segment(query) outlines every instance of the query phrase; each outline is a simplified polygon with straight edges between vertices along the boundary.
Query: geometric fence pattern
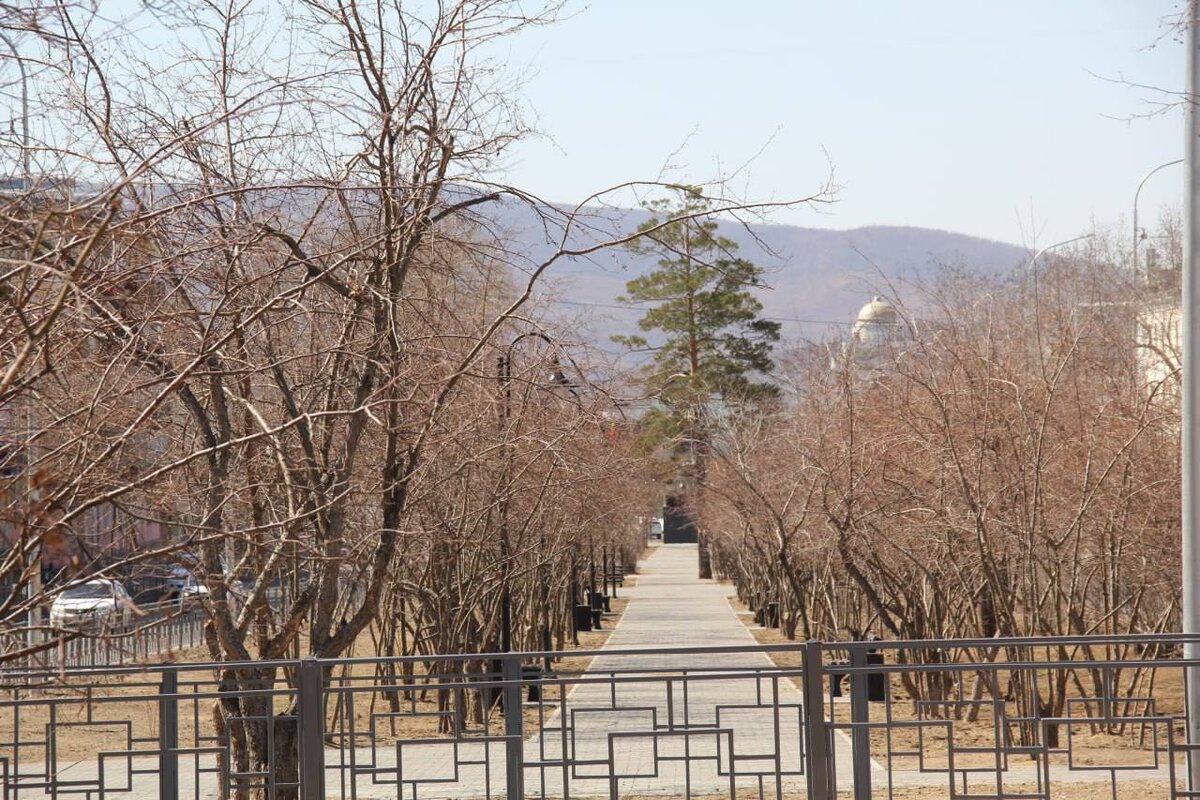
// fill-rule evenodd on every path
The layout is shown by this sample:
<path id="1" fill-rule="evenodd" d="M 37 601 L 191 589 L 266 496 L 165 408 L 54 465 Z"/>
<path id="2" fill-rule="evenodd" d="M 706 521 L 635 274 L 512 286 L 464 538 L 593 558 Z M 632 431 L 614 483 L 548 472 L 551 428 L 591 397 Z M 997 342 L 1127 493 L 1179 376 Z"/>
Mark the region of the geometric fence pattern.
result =
<path id="1" fill-rule="evenodd" d="M 535 668 L 548 654 L 493 654 L 415 659 L 285 660 L 234 665 L 188 664 L 43 672 L 11 669 L 0 671 L 0 799 L 19 798 L 339 798 L 611 798 L 667 796 L 775 800 L 787 797 L 887 797 L 918 786 L 922 797 L 1051 799 L 1061 784 L 1087 784 L 1087 795 L 1115 797 L 1132 787 L 1148 797 L 1187 797 L 1184 761 L 1197 750 L 1185 739 L 1179 636 L 919 642 L 808 643 L 788 645 L 603 651 L 603 669 L 544 673 Z"/>

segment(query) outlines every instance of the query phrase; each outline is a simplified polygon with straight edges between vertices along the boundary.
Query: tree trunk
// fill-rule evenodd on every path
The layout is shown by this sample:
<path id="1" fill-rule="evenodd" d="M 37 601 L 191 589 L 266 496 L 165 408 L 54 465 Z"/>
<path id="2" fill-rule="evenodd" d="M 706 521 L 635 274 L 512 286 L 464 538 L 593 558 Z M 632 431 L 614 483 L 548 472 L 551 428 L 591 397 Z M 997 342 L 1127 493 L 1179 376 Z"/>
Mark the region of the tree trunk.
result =
<path id="1" fill-rule="evenodd" d="M 221 785 L 221 800 L 295 800 L 299 795 L 298 710 L 295 699 L 283 713 L 273 713 L 273 697 L 268 694 L 274 687 L 276 674 L 274 669 L 242 671 L 239 675 L 230 670 L 222 677 L 221 692 L 227 695 L 218 702 L 218 729 L 227 735 L 233 763 L 231 772 L 240 773 L 243 777 L 232 776 L 228 785 Z M 262 773 L 263 777 L 249 777 L 246 773 Z M 276 788 L 273 796 L 271 786 Z"/>

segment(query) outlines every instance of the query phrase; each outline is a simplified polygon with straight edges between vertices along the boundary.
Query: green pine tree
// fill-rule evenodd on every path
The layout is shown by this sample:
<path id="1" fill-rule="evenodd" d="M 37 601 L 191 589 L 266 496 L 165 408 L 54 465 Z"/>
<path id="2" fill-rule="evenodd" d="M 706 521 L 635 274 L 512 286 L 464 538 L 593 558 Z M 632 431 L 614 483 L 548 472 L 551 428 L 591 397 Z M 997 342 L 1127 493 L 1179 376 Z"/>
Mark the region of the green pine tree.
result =
<path id="1" fill-rule="evenodd" d="M 653 354 L 644 376 L 648 390 L 660 396 L 663 406 L 644 419 L 648 438 L 661 442 L 690 432 L 694 439 L 700 415 L 718 399 L 727 408 L 776 398 L 779 389 L 766 378 L 773 369 L 772 346 L 779 338 L 779 324 L 759 317 L 762 306 L 750 291 L 761 284 L 762 268 L 736 255 L 737 243 L 717 234 L 718 223 L 708 215 L 711 205 L 698 189 L 680 186 L 677 196 L 644 204 L 653 217 L 638 228 L 645 235 L 628 246 L 632 252 L 657 256 L 657 269 L 628 282 L 622 302 L 652 305 L 638 322 L 642 332 L 655 335 L 652 340 L 642 335 L 617 336 L 613 339 L 631 349 Z"/>

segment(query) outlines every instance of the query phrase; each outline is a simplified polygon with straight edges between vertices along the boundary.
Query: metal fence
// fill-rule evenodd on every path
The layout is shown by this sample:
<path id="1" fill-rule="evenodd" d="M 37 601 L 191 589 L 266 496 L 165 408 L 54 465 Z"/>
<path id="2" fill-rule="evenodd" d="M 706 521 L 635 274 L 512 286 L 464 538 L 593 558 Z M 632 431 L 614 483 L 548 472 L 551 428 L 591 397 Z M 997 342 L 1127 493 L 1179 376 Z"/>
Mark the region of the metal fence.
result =
<path id="1" fill-rule="evenodd" d="M 89 636 L 65 640 L 60 647 L 31 657 L 36 661 L 50 662 L 46 666 L 61 665 L 69 668 L 118 666 L 151 660 L 155 656 L 203 645 L 203 627 L 206 617 L 204 609 L 196 606 L 181 611 L 177 601 L 146 611 L 144 616 L 137 620 L 137 629 L 123 635 Z"/>
<path id="2" fill-rule="evenodd" d="M 1196 745 L 1185 741 L 1183 671 L 1196 665 L 1178 658 L 1181 636 L 918 642 L 806 643 L 791 645 L 374 659 L 303 660 L 72 670 L 63 675 L 9 669 L 0 675 L 0 780 L 4 798 L 59 796 L 150 798 L 428 798 L 755 797 L 925 797 L 1052 798 L 1062 787 L 1079 787 L 1079 796 L 1200 797 L 1183 788 L 1184 762 Z M 545 660 L 569 654 L 546 672 Z"/>
<path id="3" fill-rule="evenodd" d="M 100 629 L 72 637 L 61 636 L 53 647 L 15 659 L 5 658 L 3 653 L 19 651 L 48 637 L 56 638 L 50 631 L 19 631 L 0 640 L 0 672 L 72 669 L 127 665 L 151 661 L 162 655 L 203 645 L 203 628 L 206 617 L 203 607 L 195 606 L 182 609 L 177 601 L 149 606 L 144 606 L 132 629 L 123 631 Z"/>

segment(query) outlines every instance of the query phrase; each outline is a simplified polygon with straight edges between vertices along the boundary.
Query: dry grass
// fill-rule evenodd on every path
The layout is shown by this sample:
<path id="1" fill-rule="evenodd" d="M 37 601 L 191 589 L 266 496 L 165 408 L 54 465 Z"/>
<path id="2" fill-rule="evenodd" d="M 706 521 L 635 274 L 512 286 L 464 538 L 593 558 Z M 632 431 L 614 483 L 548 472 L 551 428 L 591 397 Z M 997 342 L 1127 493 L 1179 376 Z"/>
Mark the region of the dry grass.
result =
<path id="1" fill-rule="evenodd" d="M 91 677 L 88 687 L 68 679 L 33 690 L 0 690 L 0 755 L 13 756 L 18 732 L 20 761 L 45 759 L 50 734 L 56 736 L 55 749 L 60 766 L 95 757 L 100 750 L 154 749 L 159 733 L 158 685 L 160 677 L 155 668 L 165 662 L 180 664 L 208 662 L 210 653 L 202 646 L 159 656 L 141 673 Z M 417 664 L 409 686 L 387 683 L 380 662 L 365 661 L 339 667 L 333 674 L 334 686 L 355 686 L 353 693 L 336 693 L 327 704 L 327 731 L 354 731 L 357 745 L 367 745 L 366 734 L 373 728 L 379 741 L 437 736 L 446 713 L 439 711 L 439 693 L 428 681 L 425 664 Z M 181 747 L 197 746 L 214 735 L 214 673 L 206 671 L 188 672 L 180 672 L 180 694 L 197 694 L 196 698 L 180 698 L 177 713 Z M 584 651 L 602 648 L 629 602 L 623 597 L 612 600 L 612 615 L 605 615 L 605 630 L 580 633 L 578 647 L 569 647 L 555 664 L 555 672 L 568 676 L 586 670 L 592 657 L 570 655 L 572 650 Z M 466 721 L 467 734 L 502 734 L 504 722 L 498 709 L 483 714 L 476 700 Z M 523 725 L 529 734 L 553 711 L 556 689 L 546 692 L 544 704 L 523 706 Z M 366 632 L 346 656 L 372 658 L 378 654 Z M 275 712 L 284 712 L 293 700 L 284 683 L 278 683 L 282 693 L 272 699 Z"/>
<path id="2" fill-rule="evenodd" d="M 1060 783 L 1053 786 L 1049 793 L 1050 800 L 1108 800 L 1114 796 L 1108 786 L 1099 791 L 1095 783 Z M 872 797 L 887 800 L 931 800 L 949 798 L 947 786 L 894 787 L 890 794 L 886 788 L 875 786 Z M 1116 800 L 1144 800 L 1163 796 L 1164 787 L 1161 782 L 1141 780 L 1122 780 L 1116 787 Z M 1004 783 L 1005 797 L 1041 797 L 1044 791 L 1032 784 Z M 776 800 L 775 794 L 769 788 L 760 796 L 757 790 L 739 790 L 733 800 Z M 672 795 L 621 794 L 622 800 L 672 800 Z M 691 800 L 730 800 L 729 793 L 717 795 L 693 794 Z M 785 790 L 778 800 L 806 800 L 806 795 Z M 987 790 L 980 785 L 970 784 L 971 791 L 986 796 Z M 852 789 L 840 789 L 836 797 L 849 798 L 853 796 Z"/>
<path id="3" fill-rule="evenodd" d="M 1115 796 L 1106 776 L 1095 782 L 1055 782 L 1049 790 L 1050 800 L 1095 800 L 1099 798 L 1115 798 L 1119 800 L 1144 800 L 1148 798 L 1164 797 L 1165 788 L 1162 781 L 1141 780 L 1122 778 L 1115 785 Z M 926 786 L 922 787 L 895 787 L 890 796 L 895 800 L 931 800 L 950 797 L 946 786 Z M 1006 783 L 1004 785 L 1005 796 L 1016 797 L 1020 796 L 1037 797 L 1044 791 L 1033 784 Z M 873 796 L 887 798 L 888 794 L 885 789 L 875 789 Z M 987 787 L 971 785 L 973 792 L 986 793 Z M 841 792 L 839 796 L 849 796 L 850 792 Z M 1185 787 L 1180 784 L 1181 791 Z M 994 785 L 990 788 L 994 793 Z"/>
<path id="4" fill-rule="evenodd" d="M 970 753 L 970 748 L 993 749 L 1005 735 L 1017 736 L 1015 726 L 998 732 L 990 703 L 981 704 L 977 720 L 966 720 L 966 707 L 942 709 L 946 719 L 932 719 L 928 709 L 922 717 L 900 678 L 894 672 L 890 678 L 890 703 L 869 703 L 870 721 L 902 723 L 898 726 L 871 729 L 871 756 L 897 770 L 912 770 L 924 766 L 945 767 L 949 735 L 953 737 L 955 767 L 994 765 L 996 756 L 987 752 Z M 1106 728 L 1085 723 L 1060 726 L 1060 748 L 1069 748 L 1074 765 L 1149 765 L 1155 762 L 1155 732 L 1159 747 L 1165 747 L 1165 722 L 1155 727 L 1134 723 Z M 1155 715 L 1182 713 L 1183 706 L 1182 670 L 1175 668 L 1160 668 L 1154 677 L 1152 697 Z M 740 620 L 749 628 L 756 641 L 763 645 L 796 644 L 780 630 L 755 626 L 752 613 L 734 596 L 729 601 Z M 767 653 L 778 666 L 790 668 L 801 667 L 802 654 L 797 650 L 778 650 Z M 838 722 L 850 722 L 849 702 L 834 702 L 833 719 Z M 969 682 L 963 694 L 970 696 L 977 673 L 957 673 Z M 1010 673 L 997 661 L 997 674 L 1000 685 L 1006 685 Z M 1048 688 L 1050 670 L 1042 670 L 1037 677 L 1044 691 Z M 1084 695 L 1072 681 L 1067 688 L 1067 697 L 1080 698 Z M 1027 757 L 1009 759 L 1010 766 L 1030 765 L 1035 762 Z M 1146 714 L 1148 704 L 1138 703 L 1131 708 L 1130 714 Z M 1051 764 L 1067 764 L 1067 754 L 1050 755 Z M 1088 714 L 1080 703 L 1069 712 L 1076 717 Z M 1175 724 L 1175 741 L 1183 741 L 1183 725 Z M 922 725 L 903 725 L 922 719 Z M 942 796 L 924 794 L 900 795 L 894 796 Z M 1097 773 L 1097 777 L 1107 779 L 1106 773 Z"/>

